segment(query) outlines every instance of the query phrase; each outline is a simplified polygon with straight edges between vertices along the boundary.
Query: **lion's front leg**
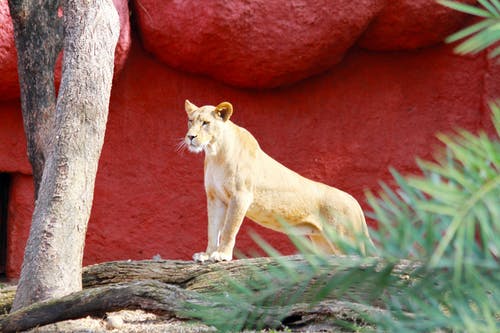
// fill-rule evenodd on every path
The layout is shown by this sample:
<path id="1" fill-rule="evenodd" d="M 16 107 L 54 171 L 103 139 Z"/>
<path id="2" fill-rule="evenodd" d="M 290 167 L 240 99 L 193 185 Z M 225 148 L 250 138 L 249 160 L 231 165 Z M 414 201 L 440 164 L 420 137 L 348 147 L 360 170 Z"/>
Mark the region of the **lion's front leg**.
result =
<path id="1" fill-rule="evenodd" d="M 232 197 L 228 205 L 224 223 L 221 231 L 217 250 L 210 255 L 210 259 L 214 261 L 228 261 L 232 260 L 234 245 L 235 247 L 236 236 L 240 228 L 244 218 L 253 198 L 252 194 L 248 192 L 240 192 Z"/>
<path id="2" fill-rule="evenodd" d="M 205 252 L 201 252 L 193 254 L 193 260 L 199 262 L 203 262 L 209 260 L 211 256 L 217 249 L 219 242 L 219 236 L 221 232 L 221 227 L 223 222 L 226 215 L 227 207 L 221 200 L 207 196 L 208 229 L 208 242 L 207 247 Z"/>

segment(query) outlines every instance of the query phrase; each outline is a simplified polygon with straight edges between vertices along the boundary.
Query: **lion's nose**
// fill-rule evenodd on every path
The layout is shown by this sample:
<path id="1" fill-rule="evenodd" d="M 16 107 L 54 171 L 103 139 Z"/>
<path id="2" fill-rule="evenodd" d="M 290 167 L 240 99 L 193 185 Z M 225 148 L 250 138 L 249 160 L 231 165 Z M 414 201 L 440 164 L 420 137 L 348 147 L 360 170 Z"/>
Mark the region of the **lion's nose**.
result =
<path id="1" fill-rule="evenodd" d="M 192 141 L 195 137 L 196 139 L 196 135 L 189 135 L 187 136 L 190 141 Z"/>

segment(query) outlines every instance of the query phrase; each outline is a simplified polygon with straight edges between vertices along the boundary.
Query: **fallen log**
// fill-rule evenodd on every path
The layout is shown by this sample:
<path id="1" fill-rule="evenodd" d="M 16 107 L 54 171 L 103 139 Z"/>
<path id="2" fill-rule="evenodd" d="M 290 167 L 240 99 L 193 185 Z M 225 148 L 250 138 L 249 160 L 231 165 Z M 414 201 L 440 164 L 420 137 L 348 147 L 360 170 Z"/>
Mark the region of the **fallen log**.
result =
<path id="1" fill-rule="evenodd" d="M 211 303 L 198 293 L 186 290 L 179 287 L 152 280 L 146 280 L 115 284 L 109 284 L 104 286 L 86 289 L 61 298 L 37 303 L 14 312 L 5 317 L 0 323 L 0 331 L 5 333 L 22 331 L 35 327 L 65 320 L 80 318 L 86 316 L 102 316 L 107 312 L 128 309 L 140 309 L 169 315 L 173 317 L 186 318 L 186 304 L 193 303 L 210 307 L 216 307 L 221 311 L 227 310 L 219 303 Z M 278 320 L 285 310 L 280 307 L 264 310 L 257 308 L 252 310 L 263 318 L 263 322 L 266 327 L 277 327 L 283 324 L 290 325 L 304 325 L 321 317 L 330 318 L 354 318 L 358 315 L 353 309 L 353 305 L 345 302 L 325 301 L 312 307 L 308 304 L 300 303 L 288 309 L 286 318 L 282 321 Z M 366 311 L 383 311 L 359 305 L 354 306 L 361 307 Z"/>
<path id="2" fill-rule="evenodd" d="M 293 268 L 295 273 L 300 274 L 299 270 L 304 270 L 309 274 L 308 266 L 310 262 L 303 255 L 293 255 L 274 258 L 266 257 L 236 260 L 228 262 L 210 263 L 201 264 L 190 261 L 158 260 L 130 261 L 116 261 L 93 265 L 85 267 L 83 271 L 83 284 L 84 288 L 114 283 L 118 283 L 149 279 L 177 285 L 185 289 L 207 294 L 227 291 L 230 280 L 237 281 L 257 280 L 260 272 L 268 272 L 281 266 L 286 265 Z M 348 270 L 353 267 L 359 270 L 372 269 L 375 265 L 377 270 L 386 269 L 386 263 L 380 263 L 378 258 L 362 258 L 354 256 L 331 256 L 326 258 L 327 262 L 316 268 L 315 275 L 321 276 L 325 279 L 336 277 L 340 278 Z M 411 261 L 401 261 L 395 264 L 390 273 L 395 279 L 407 280 L 408 276 L 418 277 L 417 270 L 422 266 L 418 263 Z M 355 289 L 343 290 L 341 294 L 350 296 L 346 300 L 358 302 L 363 299 L 378 306 L 377 299 L 367 299 L 367 295 L 372 286 L 368 283 L 360 283 Z M 313 300 L 315 295 L 315 288 L 304 291 L 303 301 L 309 302 Z M 333 291 L 328 295 L 327 299 L 338 299 L 339 295 Z M 367 276 L 367 281 L 372 277 Z"/>
<path id="3" fill-rule="evenodd" d="M 5 316 L 0 322 L 1 332 L 16 331 L 63 320 L 81 318 L 89 315 L 100 316 L 104 313 L 124 309 L 141 309 L 154 312 L 160 312 L 181 318 L 186 309 L 182 306 L 188 302 L 201 303 L 208 302 L 204 295 L 212 295 L 228 290 L 228 277 L 240 282 L 257 277 L 259 273 L 272 270 L 284 263 L 299 269 L 308 265 L 308 261 L 301 255 L 276 258 L 261 258 L 238 260 L 229 262 L 200 264 L 192 262 L 164 260 L 156 261 L 116 261 L 84 267 L 83 278 L 84 290 L 61 298 L 38 303 Z M 305 290 L 297 304 L 290 308 L 288 318 L 303 320 L 307 317 L 345 315 L 346 311 L 353 314 L 352 303 L 370 297 L 368 302 L 376 307 L 368 307 L 372 311 L 383 311 L 377 308 L 378 300 L 360 286 L 352 290 L 343 290 L 341 297 L 334 291 L 330 293 L 324 302 L 312 307 L 308 303 L 313 300 L 317 287 L 310 290 Z M 329 277 L 340 278 L 352 261 L 358 270 L 371 269 L 377 265 L 377 259 L 361 259 L 357 257 L 332 257 L 328 258 L 328 264 L 319 267 L 317 274 Z M 392 268 L 390 273 L 394 278 L 404 280 L 407 276 L 412 275 L 419 266 L 412 262 L 402 262 Z M 266 319 L 270 327 L 275 327 L 278 316 L 272 315 L 273 311 L 283 311 L 278 304 L 275 309 L 267 310 Z M 283 290 L 284 294 L 294 290 Z"/>
<path id="4" fill-rule="evenodd" d="M 227 289 L 228 278 L 240 281 L 251 278 L 259 271 L 268 271 L 279 266 L 284 263 L 293 267 L 303 267 L 308 264 L 308 260 L 301 255 L 293 255 L 275 258 L 265 257 L 235 260 L 229 262 L 209 263 L 202 264 L 189 261 L 163 260 L 121 261 L 114 261 L 84 267 L 82 280 L 84 288 L 108 284 L 134 281 L 148 279 L 157 280 L 165 283 L 178 285 L 184 289 L 206 293 L 223 291 Z M 371 267 L 379 258 L 367 258 L 363 259 L 355 256 L 332 256 L 327 259 L 329 263 L 320 268 L 324 273 L 328 273 L 332 276 L 351 267 L 356 267 L 360 269 Z M 420 265 L 412 261 L 401 261 L 392 269 L 392 274 L 403 279 L 412 274 Z"/>
<path id="5" fill-rule="evenodd" d="M 89 315 L 94 316 L 102 316 L 104 313 L 124 309 L 142 309 L 156 312 L 161 311 L 174 316 L 179 310 L 179 306 L 187 301 L 195 301 L 191 293 L 173 285 L 168 285 L 158 281 L 147 280 L 120 284 L 114 284 L 82 290 L 60 298 L 36 303 L 9 314 L 0 322 L 0 332 L 15 332 L 29 329 L 34 327 L 64 320 L 81 318 Z"/>

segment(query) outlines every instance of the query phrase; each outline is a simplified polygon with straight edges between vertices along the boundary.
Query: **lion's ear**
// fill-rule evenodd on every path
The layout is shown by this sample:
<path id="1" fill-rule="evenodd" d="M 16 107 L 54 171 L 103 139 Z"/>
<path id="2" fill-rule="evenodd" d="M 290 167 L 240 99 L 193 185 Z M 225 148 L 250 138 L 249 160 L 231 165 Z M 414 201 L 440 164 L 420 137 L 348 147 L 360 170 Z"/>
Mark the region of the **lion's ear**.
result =
<path id="1" fill-rule="evenodd" d="M 198 109 L 199 108 L 188 100 L 186 98 L 185 103 L 185 111 L 189 114 Z"/>
<path id="2" fill-rule="evenodd" d="M 231 116 L 233 112 L 233 107 L 231 103 L 227 102 L 223 102 L 216 106 L 216 107 L 215 111 L 216 115 L 222 119 L 223 121 L 227 121 Z"/>

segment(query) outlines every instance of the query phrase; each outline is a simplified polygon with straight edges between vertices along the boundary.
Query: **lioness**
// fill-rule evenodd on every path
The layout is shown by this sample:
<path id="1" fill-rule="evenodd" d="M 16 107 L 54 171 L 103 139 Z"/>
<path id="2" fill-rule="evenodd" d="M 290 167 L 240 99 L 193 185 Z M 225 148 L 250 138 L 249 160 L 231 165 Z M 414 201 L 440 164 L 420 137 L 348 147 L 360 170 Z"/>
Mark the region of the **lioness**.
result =
<path id="1" fill-rule="evenodd" d="M 216 106 L 208 106 L 197 107 L 186 99 L 185 107 L 188 117 L 188 130 L 183 143 L 193 153 L 205 152 L 204 176 L 208 213 L 208 244 L 205 252 L 195 253 L 192 258 L 196 261 L 228 261 L 232 259 L 236 236 L 245 216 L 265 227 L 281 232 L 285 232 L 283 221 L 290 225 L 293 231 L 308 236 L 316 247 L 323 251 L 336 254 L 340 252 L 324 235 L 324 225 L 329 224 L 337 234 L 354 240 L 358 235 L 363 234 L 369 237 L 366 223 L 361 207 L 352 196 L 338 189 L 305 178 L 284 166 L 263 152 L 254 137 L 246 130 L 230 121 L 233 110 L 231 103 L 224 102 Z"/>

